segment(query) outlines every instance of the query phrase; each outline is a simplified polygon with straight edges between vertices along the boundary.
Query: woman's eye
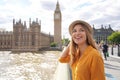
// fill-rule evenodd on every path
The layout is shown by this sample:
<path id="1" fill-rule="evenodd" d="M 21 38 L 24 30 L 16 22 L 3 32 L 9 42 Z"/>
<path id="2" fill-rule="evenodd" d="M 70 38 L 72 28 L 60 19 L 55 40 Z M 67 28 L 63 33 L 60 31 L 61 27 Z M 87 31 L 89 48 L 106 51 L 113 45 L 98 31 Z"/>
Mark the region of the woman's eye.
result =
<path id="1" fill-rule="evenodd" d="M 73 29 L 72 32 L 73 33 L 77 31 Z"/>
<path id="2" fill-rule="evenodd" d="M 79 32 L 84 32 L 86 30 L 83 29 L 82 29 L 78 30 L 78 33 Z M 73 33 L 77 32 L 76 28 L 75 30 L 74 28 L 72 31 L 72 33 Z"/>
<path id="3" fill-rule="evenodd" d="M 84 32 L 86 30 L 81 29 L 80 32 Z"/>

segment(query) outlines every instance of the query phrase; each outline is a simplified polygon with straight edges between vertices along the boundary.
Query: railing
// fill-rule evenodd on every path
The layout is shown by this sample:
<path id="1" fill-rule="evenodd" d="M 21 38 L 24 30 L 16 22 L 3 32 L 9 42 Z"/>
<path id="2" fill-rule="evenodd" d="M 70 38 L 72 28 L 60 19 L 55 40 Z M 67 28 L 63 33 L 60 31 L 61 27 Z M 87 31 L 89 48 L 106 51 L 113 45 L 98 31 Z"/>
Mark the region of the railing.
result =
<path id="1" fill-rule="evenodd" d="M 64 63 L 58 63 L 58 65 L 55 73 L 54 78 L 53 80 L 72 80 L 71 71 L 69 65 L 70 64 Z"/>

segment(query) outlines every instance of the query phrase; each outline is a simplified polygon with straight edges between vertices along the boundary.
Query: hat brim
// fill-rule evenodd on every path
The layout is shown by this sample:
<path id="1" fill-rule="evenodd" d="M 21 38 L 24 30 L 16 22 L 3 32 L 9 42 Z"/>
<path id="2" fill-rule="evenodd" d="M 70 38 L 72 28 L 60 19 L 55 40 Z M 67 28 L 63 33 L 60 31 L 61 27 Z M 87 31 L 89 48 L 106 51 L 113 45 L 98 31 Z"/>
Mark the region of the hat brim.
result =
<path id="1" fill-rule="evenodd" d="M 91 27 L 90 24 L 89 24 L 86 22 L 82 20 L 77 20 L 75 21 L 74 21 L 70 24 L 69 29 L 69 33 L 71 36 L 72 32 L 72 31 L 75 25 L 78 24 L 83 24 L 88 27 Z"/>

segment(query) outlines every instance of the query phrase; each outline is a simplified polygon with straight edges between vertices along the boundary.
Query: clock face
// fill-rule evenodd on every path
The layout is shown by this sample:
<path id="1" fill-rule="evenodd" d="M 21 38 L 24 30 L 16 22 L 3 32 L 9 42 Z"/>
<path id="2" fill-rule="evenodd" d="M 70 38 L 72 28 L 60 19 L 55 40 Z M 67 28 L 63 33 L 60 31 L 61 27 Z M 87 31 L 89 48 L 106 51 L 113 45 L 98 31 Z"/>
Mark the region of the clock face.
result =
<path id="1" fill-rule="evenodd" d="M 55 14 L 55 19 L 59 19 L 60 15 L 59 17 L 59 14 Z"/>

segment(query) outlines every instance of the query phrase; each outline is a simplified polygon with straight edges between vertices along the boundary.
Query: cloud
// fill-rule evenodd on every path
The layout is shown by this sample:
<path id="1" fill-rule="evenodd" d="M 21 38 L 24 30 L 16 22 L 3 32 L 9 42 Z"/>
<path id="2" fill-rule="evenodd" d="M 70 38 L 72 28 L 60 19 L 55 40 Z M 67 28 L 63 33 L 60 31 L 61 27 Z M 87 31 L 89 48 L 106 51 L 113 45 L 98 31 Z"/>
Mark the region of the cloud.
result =
<path id="1" fill-rule="evenodd" d="M 46 10 L 54 11 L 55 7 L 56 2 L 55 4 L 55 2 L 47 1 L 41 1 L 41 7 Z"/>
<path id="2" fill-rule="evenodd" d="M 90 23 L 92 25 L 94 24 L 96 28 L 100 28 L 98 26 L 111 24 L 111 25 L 114 30 L 118 30 L 120 25 L 120 5 L 119 7 L 120 0 L 64 0 L 66 1 L 59 0 L 60 7 L 62 14 L 62 37 L 64 34 L 66 38 L 67 37 L 69 36 L 68 28 L 70 23 L 75 20 L 77 19 L 81 19 L 86 21 Z M 14 17 L 17 22 L 21 17 L 22 22 L 23 21 L 27 21 L 27 24 L 29 24 L 29 19 L 30 17 L 32 21 L 37 19 L 36 18 L 38 18 L 40 21 L 41 19 L 41 27 L 43 32 L 54 34 L 53 32 L 54 26 L 53 17 L 54 19 L 54 12 L 57 1 L 58 0 L 0 0 L 0 28 L 3 28 L 3 25 L 7 30 L 11 29 L 12 31 L 12 20 Z M 9 26 L 9 28 L 7 27 L 4 26 Z"/>

